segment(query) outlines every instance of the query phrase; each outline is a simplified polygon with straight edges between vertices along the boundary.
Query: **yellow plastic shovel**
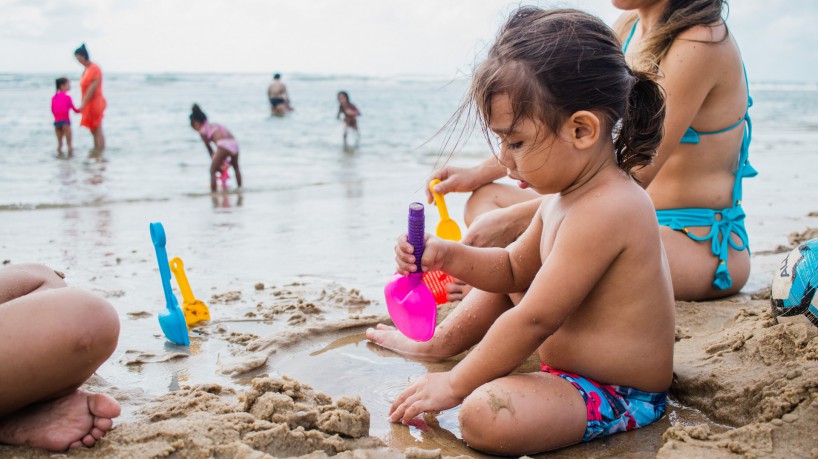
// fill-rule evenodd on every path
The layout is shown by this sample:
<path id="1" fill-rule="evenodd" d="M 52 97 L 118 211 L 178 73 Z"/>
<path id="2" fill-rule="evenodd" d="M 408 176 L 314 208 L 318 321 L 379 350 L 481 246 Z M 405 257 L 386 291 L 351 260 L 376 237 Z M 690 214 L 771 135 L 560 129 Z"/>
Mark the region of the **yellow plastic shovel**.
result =
<path id="1" fill-rule="evenodd" d="M 183 260 L 175 256 L 170 262 L 170 268 L 174 275 L 179 286 L 183 299 L 183 309 L 187 325 L 190 326 L 198 322 L 210 320 L 210 314 L 207 305 L 203 302 L 194 298 L 190 285 L 185 273 Z"/>
<path id="2" fill-rule="evenodd" d="M 462 237 L 460 228 L 454 220 L 449 217 L 448 211 L 443 196 L 435 192 L 434 188 L 441 180 L 435 179 L 430 182 L 430 190 L 434 198 L 435 205 L 437 206 L 440 216 L 440 220 L 436 228 L 436 235 L 443 239 L 455 241 L 459 241 Z"/>

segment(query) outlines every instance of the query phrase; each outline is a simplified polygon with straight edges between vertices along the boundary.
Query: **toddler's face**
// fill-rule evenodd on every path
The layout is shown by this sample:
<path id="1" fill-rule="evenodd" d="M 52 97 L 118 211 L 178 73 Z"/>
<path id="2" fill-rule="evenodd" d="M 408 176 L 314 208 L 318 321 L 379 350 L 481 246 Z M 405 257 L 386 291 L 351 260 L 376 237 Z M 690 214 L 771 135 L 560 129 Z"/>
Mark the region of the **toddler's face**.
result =
<path id="1" fill-rule="evenodd" d="M 70 81 L 67 81 L 67 82 L 63 84 L 62 89 L 63 91 L 68 92 L 71 88 L 71 86 Z"/>
<path id="2" fill-rule="evenodd" d="M 520 119 L 512 126 L 514 116 L 510 98 L 505 94 L 496 94 L 491 101 L 491 117 L 488 128 L 498 137 L 499 150 L 498 161 L 508 169 L 508 177 L 518 181 L 521 188 L 530 188 L 542 195 L 562 191 L 570 182 L 566 182 L 564 159 L 567 159 L 570 152 L 570 144 L 560 139 L 558 135 L 552 134 L 546 125 L 538 120 L 528 119 Z"/>

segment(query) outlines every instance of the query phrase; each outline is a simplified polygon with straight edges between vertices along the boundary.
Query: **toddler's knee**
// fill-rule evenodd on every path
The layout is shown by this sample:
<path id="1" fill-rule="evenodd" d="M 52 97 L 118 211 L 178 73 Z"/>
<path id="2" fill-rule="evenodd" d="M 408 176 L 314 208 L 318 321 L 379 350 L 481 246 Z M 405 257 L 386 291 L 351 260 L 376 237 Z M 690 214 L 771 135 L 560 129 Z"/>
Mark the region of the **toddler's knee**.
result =
<path id="1" fill-rule="evenodd" d="M 476 390 L 464 400 L 459 413 L 459 421 L 463 440 L 472 448 L 480 451 L 492 453 L 503 453 L 502 445 L 506 444 L 505 430 L 504 426 L 497 422 L 498 414 L 492 407 L 487 393 L 484 386 Z"/>

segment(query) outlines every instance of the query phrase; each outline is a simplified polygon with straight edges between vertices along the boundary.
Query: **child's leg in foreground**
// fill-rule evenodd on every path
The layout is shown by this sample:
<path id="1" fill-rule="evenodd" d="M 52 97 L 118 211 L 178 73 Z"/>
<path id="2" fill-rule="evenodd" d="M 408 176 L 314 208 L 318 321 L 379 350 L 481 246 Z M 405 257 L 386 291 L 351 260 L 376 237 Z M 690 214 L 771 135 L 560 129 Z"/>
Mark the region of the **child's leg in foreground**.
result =
<path id="1" fill-rule="evenodd" d="M 83 445 L 91 446 L 112 427 L 112 419 L 120 414 L 119 403 L 105 395 L 77 390 L 114 351 L 119 333 L 119 323 L 116 312 L 108 302 L 92 294 L 73 288 L 68 288 L 57 273 L 41 265 L 21 265 L 0 269 L 0 374 L 4 375 L 0 381 L 0 443 L 28 445 L 58 451 Z"/>
<path id="2" fill-rule="evenodd" d="M 394 327 L 379 324 L 376 329 L 367 330 L 366 335 L 369 340 L 383 347 L 403 355 L 427 361 L 439 361 L 458 354 L 468 349 L 482 339 L 495 320 L 513 305 L 508 295 L 498 294 L 475 290 L 454 309 L 436 329 L 434 337 L 426 342 L 417 342 L 406 337 Z"/>
<path id="3" fill-rule="evenodd" d="M 583 439 L 587 424 L 587 411 L 584 400 L 576 388 L 569 382 L 555 375 L 544 373 L 513 374 L 483 385 L 465 399 L 458 414 L 463 438 L 471 448 L 494 454 L 519 455 L 547 451 L 578 443 Z"/>

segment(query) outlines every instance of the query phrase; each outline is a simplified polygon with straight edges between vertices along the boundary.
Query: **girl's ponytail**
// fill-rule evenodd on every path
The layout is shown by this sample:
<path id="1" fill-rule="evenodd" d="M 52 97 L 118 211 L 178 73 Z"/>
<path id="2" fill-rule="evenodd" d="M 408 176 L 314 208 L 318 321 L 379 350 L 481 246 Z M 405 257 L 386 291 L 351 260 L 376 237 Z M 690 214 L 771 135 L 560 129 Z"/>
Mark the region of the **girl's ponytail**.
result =
<path id="1" fill-rule="evenodd" d="M 620 128 L 614 144 L 617 161 L 620 168 L 632 176 L 632 168 L 650 165 L 663 136 L 663 126 L 665 115 L 665 101 L 664 92 L 656 81 L 653 74 L 633 70 L 632 75 L 634 82 L 630 90 Z"/>

